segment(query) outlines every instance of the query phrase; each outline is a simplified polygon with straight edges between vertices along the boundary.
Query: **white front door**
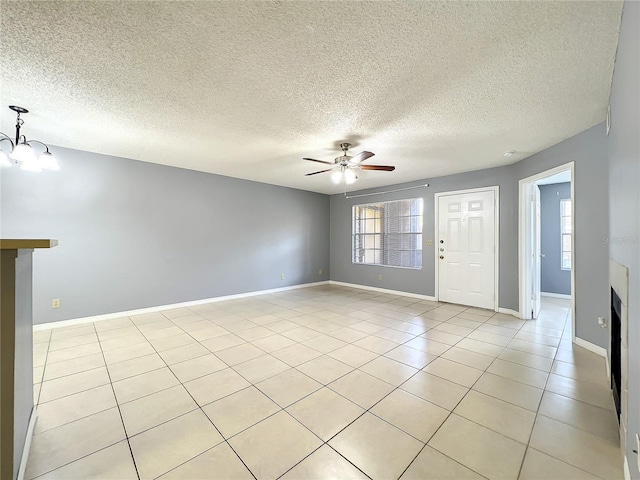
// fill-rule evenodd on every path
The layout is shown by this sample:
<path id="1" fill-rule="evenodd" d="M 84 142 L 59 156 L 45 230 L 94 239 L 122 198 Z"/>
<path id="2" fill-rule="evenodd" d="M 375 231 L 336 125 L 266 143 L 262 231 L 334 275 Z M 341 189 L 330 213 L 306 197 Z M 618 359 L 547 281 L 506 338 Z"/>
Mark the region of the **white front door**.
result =
<path id="1" fill-rule="evenodd" d="M 493 310 L 495 301 L 495 190 L 473 192 L 438 196 L 438 230 L 439 234 L 437 247 L 438 251 L 438 300 L 446 302 L 479 307 Z"/>

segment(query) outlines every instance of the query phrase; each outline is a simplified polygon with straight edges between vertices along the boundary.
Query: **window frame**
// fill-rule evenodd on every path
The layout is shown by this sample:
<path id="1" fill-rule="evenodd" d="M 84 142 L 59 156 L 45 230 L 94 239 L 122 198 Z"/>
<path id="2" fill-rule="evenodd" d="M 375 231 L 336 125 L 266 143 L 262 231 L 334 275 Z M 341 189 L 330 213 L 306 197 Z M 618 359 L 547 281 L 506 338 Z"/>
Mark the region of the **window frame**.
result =
<path id="1" fill-rule="evenodd" d="M 417 270 L 422 270 L 424 263 L 423 253 L 424 249 L 424 199 L 420 197 L 415 197 L 395 200 L 352 205 L 351 224 L 352 228 L 351 241 L 351 264 L 359 265 Z M 400 215 L 394 216 L 384 214 L 387 204 L 419 201 L 419 214 Z M 387 244 L 391 250 L 391 236 L 401 238 L 405 236 L 417 237 L 407 242 L 415 248 L 397 248 L 393 251 L 398 255 L 400 265 L 385 264 L 392 250 L 386 251 Z M 397 232 L 389 231 L 389 222 L 402 218 L 409 218 L 409 230 L 414 230 L 411 219 L 417 218 L 419 227 L 415 231 L 403 232 Z M 409 266 L 402 265 L 402 256 L 401 252 L 410 252 L 414 265 L 419 251 L 420 266 Z M 357 222 L 366 222 L 373 219 L 376 224 L 372 233 L 366 231 L 357 231 Z M 372 217 L 364 216 L 355 217 L 359 208 L 378 210 L 381 215 Z M 373 246 L 369 248 L 357 247 L 357 242 L 368 235 L 374 237 Z M 368 262 L 363 259 L 367 251 L 380 252 L 374 255 L 373 261 Z M 358 256 L 363 261 L 355 261 Z M 377 257 L 380 262 L 375 262 Z"/>
<path id="2" fill-rule="evenodd" d="M 572 271 L 573 253 L 573 235 L 572 226 L 570 232 L 566 232 L 564 227 L 565 223 L 564 219 L 569 218 L 569 224 L 572 225 L 572 216 L 573 212 L 572 207 L 573 207 L 571 198 L 567 198 L 563 199 L 560 199 L 560 250 L 561 270 L 566 271 Z M 568 267 L 564 265 L 564 254 L 569 253 L 570 262 Z M 569 250 L 565 250 L 564 245 L 564 239 L 567 235 L 569 239 Z M 569 206 L 569 214 L 565 216 L 565 206 L 568 202 Z"/>

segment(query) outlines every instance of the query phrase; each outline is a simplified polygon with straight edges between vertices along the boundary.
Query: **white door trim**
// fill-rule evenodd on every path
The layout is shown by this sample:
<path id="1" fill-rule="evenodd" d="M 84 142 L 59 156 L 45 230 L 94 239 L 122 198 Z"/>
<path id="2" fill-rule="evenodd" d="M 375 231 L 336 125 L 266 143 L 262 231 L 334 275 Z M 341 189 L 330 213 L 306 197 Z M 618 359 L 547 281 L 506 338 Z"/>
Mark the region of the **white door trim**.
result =
<path id="1" fill-rule="evenodd" d="M 499 223 L 500 219 L 499 214 L 499 185 L 492 186 L 452 191 L 434 193 L 435 227 L 434 253 L 435 267 L 435 287 L 434 296 L 437 300 L 439 297 L 439 258 L 438 244 L 439 228 L 439 201 L 440 197 L 445 196 L 490 191 L 494 192 L 494 204 L 495 228 L 494 237 L 495 241 L 494 264 L 494 311 L 498 312 L 499 308 L 499 230 L 500 232 Z"/>
<path id="2" fill-rule="evenodd" d="M 531 275 L 529 258 L 531 254 L 529 242 L 531 223 L 527 221 L 531 213 L 528 207 L 530 204 L 527 193 L 532 183 L 552 175 L 570 170 L 571 176 L 572 224 L 572 254 L 571 277 L 571 294 L 572 340 L 575 341 L 575 224 L 575 165 L 573 161 L 559 166 L 519 180 L 518 245 L 519 295 L 519 314 L 521 319 L 528 319 L 531 308 L 531 298 L 527 292 L 531 292 Z"/>

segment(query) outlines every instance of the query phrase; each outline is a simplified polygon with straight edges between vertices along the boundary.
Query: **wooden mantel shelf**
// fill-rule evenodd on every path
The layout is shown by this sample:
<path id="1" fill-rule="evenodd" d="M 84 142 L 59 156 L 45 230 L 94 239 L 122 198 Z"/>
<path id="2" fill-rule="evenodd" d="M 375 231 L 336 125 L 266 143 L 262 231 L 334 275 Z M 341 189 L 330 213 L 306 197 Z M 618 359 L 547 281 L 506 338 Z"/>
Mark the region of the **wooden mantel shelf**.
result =
<path id="1" fill-rule="evenodd" d="M 46 248 L 52 248 L 58 245 L 58 241 L 54 239 L 0 239 L 0 249 L 3 250 L 27 249 Z"/>

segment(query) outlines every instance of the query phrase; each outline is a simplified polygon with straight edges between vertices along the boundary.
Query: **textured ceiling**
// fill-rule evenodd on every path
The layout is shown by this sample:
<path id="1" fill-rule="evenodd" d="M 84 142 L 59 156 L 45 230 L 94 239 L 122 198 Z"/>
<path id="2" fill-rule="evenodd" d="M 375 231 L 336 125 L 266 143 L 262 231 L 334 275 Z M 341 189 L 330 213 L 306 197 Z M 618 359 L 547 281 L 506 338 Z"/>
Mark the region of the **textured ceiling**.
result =
<path id="1" fill-rule="evenodd" d="M 1 1 L 1 128 L 6 133 L 12 133 L 14 116 L 5 106 L 14 103 L 30 109 L 23 133 L 51 144 L 326 193 L 340 192 L 327 175 L 303 176 L 323 166 L 301 160 L 304 155 L 329 161 L 339 154 L 338 144 L 346 139 L 357 145 L 352 151 L 369 150 L 377 154 L 366 163 L 397 165 L 395 172 L 362 172 L 354 190 L 513 163 L 604 120 L 616 48 L 622 1 L 447 2 L 182 2 Z M 501 155 L 506 149 L 518 152 L 509 159 Z"/>

